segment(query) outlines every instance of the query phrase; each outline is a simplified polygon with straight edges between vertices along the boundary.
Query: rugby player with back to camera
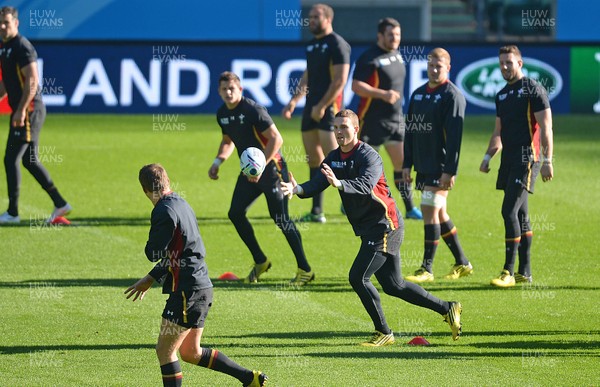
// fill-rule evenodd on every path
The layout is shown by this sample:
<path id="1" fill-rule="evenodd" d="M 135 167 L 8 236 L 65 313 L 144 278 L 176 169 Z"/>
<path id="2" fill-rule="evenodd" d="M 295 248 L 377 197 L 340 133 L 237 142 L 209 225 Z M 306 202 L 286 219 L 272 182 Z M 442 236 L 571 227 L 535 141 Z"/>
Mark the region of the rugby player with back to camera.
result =
<path id="1" fill-rule="evenodd" d="M 238 379 L 244 386 L 255 387 L 264 386 L 268 378 L 264 373 L 247 369 L 234 362 L 218 350 L 200 346 L 201 339 L 206 319 L 213 300 L 213 286 L 208 274 L 208 270 L 205 259 L 206 251 L 199 229 L 196 216 L 193 210 L 185 200 L 171 190 L 169 178 L 165 169 L 159 164 L 148 164 L 139 170 L 139 181 L 146 196 L 154 206 L 151 216 L 151 227 L 145 249 L 146 257 L 152 262 L 157 262 L 153 269 L 145 276 L 125 290 L 126 298 L 142 299 L 155 281 L 161 284 L 163 293 L 169 295 L 162 316 L 156 351 L 162 375 L 163 387 L 178 387 L 182 385 L 183 377 L 177 351 L 185 362 L 224 373 Z"/>

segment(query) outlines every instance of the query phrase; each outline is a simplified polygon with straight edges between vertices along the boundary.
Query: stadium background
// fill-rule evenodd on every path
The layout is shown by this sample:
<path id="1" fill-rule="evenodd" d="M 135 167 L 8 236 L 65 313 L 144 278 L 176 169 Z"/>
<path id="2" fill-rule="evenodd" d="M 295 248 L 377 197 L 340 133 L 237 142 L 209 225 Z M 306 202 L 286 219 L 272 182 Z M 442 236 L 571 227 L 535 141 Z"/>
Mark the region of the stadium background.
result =
<path id="1" fill-rule="evenodd" d="M 41 71 L 40 81 L 49 112 L 73 113 L 213 113 L 221 102 L 216 91 L 216 81 L 220 72 L 230 68 L 241 76 L 247 95 L 278 113 L 298 83 L 304 66 L 303 42 L 308 39 L 308 12 L 312 1 L 278 0 L 211 2 L 181 2 L 173 5 L 156 2 L 101 0 L 95 2 L 58 0 L 50 1 L 30 0 L 11 2 L 20 10 L 20 32 L 33 42 L 38 51 Z M 395 16 L 403 26 L 402 54 L 407 62 L 406 96 L 426 80 L 425 57 L 431 48 L 442 44 L 453 56 L 451 79 L 463 89 L 469 100 L 467 114 L 493 114 L 493 95 L 504 83 L 496 66 L 497 48 L 503 41 L 520 44 L 525 57 L 526 70 L 539 79 L 549 92 L 554 113 L 600 113 L 600 29 L 596 28 L 595 15 L 600 14 L 600 2 L 553 0 L 435 0 L 425 1 L 403 0 L 374 0 L 368 3 L 346 0 L 330 1 L 336 11 L 334 29 L 351 42 L 353 60 L 374 41 L 376 20 L 385 16 Z M 346 105 L 352 109 L 356 103 L 348 83 L 345 96 Z M 6 113 L 8 109 L 4 100 L 0 111 Z"/>

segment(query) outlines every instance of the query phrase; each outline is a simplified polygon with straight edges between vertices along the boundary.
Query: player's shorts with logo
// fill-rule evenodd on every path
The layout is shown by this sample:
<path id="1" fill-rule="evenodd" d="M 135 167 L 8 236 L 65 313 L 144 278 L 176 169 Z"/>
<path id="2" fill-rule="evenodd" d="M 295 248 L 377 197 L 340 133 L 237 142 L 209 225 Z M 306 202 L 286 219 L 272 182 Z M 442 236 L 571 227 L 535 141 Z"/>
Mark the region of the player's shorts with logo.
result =
<path id="1" fill-rule="evenodd" d="M 433 174 L 425 173 L 420 173 L 418 172 L 416 176 L 416 190 L 422 190 L 426 186 L 439 187 L 441 177 L 442 173 Z"/>
<path id="2" fill-rule="evenodd" d="M 213 287 L 209 288 L 190 291 L 178 291 L 171 294 L 167 300 L 162 316 L 165 319 L 169 321 L 185 328 L 200 328 L 204 327 L 206 317 L 212 304 L 213 296 Z"/>
<path id="3" fill-rule="evenodd" d="M 28 111 L 25 121 L 25 125 L 22 127 L 13 127 L 12 120 L 13 115 L 11 113 L 10 124 L 9 141 L 16 142 L 37 142 L 46 116 L 46 111 L 45 106 L 41 108 L 37 108 L 32 111 Z"/>
<path id="4" fill-rule="evenodd" d="M 400 247 L 404 237 L 403 226 L 389 232 L 381 234 L 369 235 L 361 236 L 362 243 L 360 252 L 363 253 L 367 250 L 374 252 L 381 252 L 393 255 L 399 255 Z"/>
<path id="5" fill-rule="evenodd" d="M 360 134 L 361 140 L 372 146 L 379 146 L 389 142 L 403 142 L 405 134 L 404 122 L 393 122 L 387 121 L 369 122 L 365 121 L 362 126 Z"/>
<path id="6" fill-rule="evenodd" d="M 333 125 L 335 116 L 333 104 L 326 108 L 324 115 L 319 122 L 315 121 L 311 116 L 311 111 L 313 106 L 307 104 L 304 108 L 302 117 L 301 130 L 303 132 L 312 130 L 318 128 L 316 129 L 327 131 L 333 131 Z"/>
<path id="7" fill-rule="evenodd" d="M 496 189 L 501 190 L 506 190 L 512 187 L 517 187 L 525 189 L 530 193 L 533 193 L 534 189 L 534 184 L 541 168 L 540 162 L 534 162 L 530 161 L 509 163 L 502 161 L 498 172 L 498 176 L 496 184 Z"/>

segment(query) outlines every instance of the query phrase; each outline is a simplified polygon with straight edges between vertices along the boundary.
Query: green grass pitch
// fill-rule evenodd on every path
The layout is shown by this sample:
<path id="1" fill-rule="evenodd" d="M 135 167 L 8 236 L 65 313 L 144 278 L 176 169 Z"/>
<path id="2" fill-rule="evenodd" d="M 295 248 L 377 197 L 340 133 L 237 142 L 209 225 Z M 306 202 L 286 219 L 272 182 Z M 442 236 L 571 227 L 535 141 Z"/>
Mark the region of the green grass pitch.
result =
<path id="1" fill-rule="evenodd" d="M 600 268 L 595 237 L 600 234 L 600 211 L 598 170 L 599 118 L 590 116 L 555 116 L 555 179 L 547 184 L 539 179 L 529 205 L 535 234 L 533 248 L 533 286 L 498 290 L 487 284 L 503 268 L 504 232 L 500 211 L 502 193 L 494 189 L 498 157 L 492 161 L 492 172 L 486 176 L 477 171 L 495 121 L 491 116 L 468 116 L 466 122 L 458 179 L 449 199 L 449 212 L 458 228 L 462 246 L 476 269 L 472 276 L 456 282 L 439 280 L 425 287 L 439 297 L 463 302 L 463 338 L 453 343 L 448 327 L 439 315 L 382 294 L 383 306 L 398 342 L 385 348 L 364 348 L 356 345 L 370 336 L 373 326 L 347 281 L 347 273 L 360 244 L 339 209 L 340 199 L 334 190 L 326 191 L 326 225 L 299 224 L 307 255 L 316 273 L 316 281 L 302 290 L 289 289 L 287 282 L 295 273 L 294 259 L 283 237 L 269 217 L 264 199 L 259 198 L 249 213 L 259 240 L 274 266 L 256 287 L 215 281 L 215 300 L 204 331 L 203 344 L 220 350 L 244 366 L 268 373 L 271 386 L 526 385 L 598 385 L 599 379 L 600 334 L 598 309 Z M 162 382 L 154 350 L 165 298 L 156 285 L 142 302 L 125 301 L 123 291 L 152 267 L 143 254 L 152 207 L 137 182 L 138 169 L 145 163 L 161 162 L 169 172 L 173 187 L 194 207 L 208 252 L 207 261 L 212 279 L 229 270 L 244 277 L 252 265 L 250 256 L 226 216 L 239 164 L 236 155 L 223 165 L 219 181 L 209 181 L 207 174 L 221 137 L 213 116 L 163 115 L 49 115 L 41 136 L 40 155 L 58 187 L 74 208 L 71 227 L 48 227 L 41 224 L 53 205 L 27 171 L 23 171 L 20 213 L 22 221 L 19 227 L 0 227 L 0 386 L 157 386 Z M 301 182 L 308 177 L 297 118 L 290 122 L 274 117 L 285 139 L 283 150 L 291 170 Z M 404 274 L 415 270 L 421 262 L 423 231 L 422 222 L 407 221 L 402 253 Z M 235 378 L 183 363 L 184 385 L 237 386 Z M 441 279 L 452 263 L 451 254 L 442 242 L 434 266 L 434 274 Z M 290 203 L 291 214 L 297 218 L 309 209 L 311 202 L 294 198 Z M 423 335 L 432 345 L 414 348 L 405 344 L 414 336 Z M 0 212 L 7 206 L 5 175 L 0 178 Z M 2 116 L 0 138 L 7 137 L 8 117 Z M 384 155 L 388 178 L 392 173 L 390 160 Z"/>

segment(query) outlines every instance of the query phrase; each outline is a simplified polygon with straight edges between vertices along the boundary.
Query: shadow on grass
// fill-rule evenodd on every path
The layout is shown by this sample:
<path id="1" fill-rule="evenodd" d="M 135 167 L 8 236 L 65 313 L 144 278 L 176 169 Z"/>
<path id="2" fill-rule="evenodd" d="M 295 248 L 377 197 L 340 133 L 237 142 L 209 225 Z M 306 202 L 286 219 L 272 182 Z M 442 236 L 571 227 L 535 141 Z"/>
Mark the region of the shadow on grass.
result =
<path id="1" fill-rule="evenodd" d="M 147 216 L 141 217 L 79 217 L 69 218 L 71 224 L 67 226 L 63 225 L 44 225 L 44 219 L 35 217 L 29 219 L 23 217 L 20 223 L 12 224 L 0 224 L 0 228 L 31 228 L 54 227 L 99 227 L 122 226 L 150 226 L 150 211 Z M 231 221 L 227 217 L 225 211 L 223 216 L 215 217 L 196 217 L 200 226 L 209 224 L 216 225 L 231 225 Z M 259 225 L 264 224 L 274 224 L 274 220 L 268 215 L 249 216 L 250 223 Z M 327 224 L 337 224 L 348 223 L 343 218 L 334 218 Z M 291 217 L 292 221 L 295 218 Z"/>
<path id="2" fill-rule="evenodd" d="M 412 358 L 435 359 L 447 357 L 475 358 L 480 357 L 521 357 L 525 358 L 550 357 L 564 357 L 576 355 L 599 357 L 600 342 L 585 338 L 565 340 L 556 336 L 580 336 L 599 335 L 600 331 L 515 331 L 479 332 L 464 334 L 456 345 L 450 338 L 449 332 L 429 332 L 426 337 L 439 337 L 447 339 L 447 343 L 430 345 L 425 347 L 416 347 L 406 344 L 415 336 L 395 331 L 396 344 L 379 350 L 371 348 L 367 349 L 357 344 L 368 339 L 369 332 L 347 331 L 312 331 L 310 332 L 266 332 L 235 335 L 211 335 L 215 339 L 225 339 L 229 343 L 217 345 L 221 347 L 255 346 L 266 348 L 302 348 L 321 347 L 326 348 L 352 346 L 356 345 L 356 350 L 331 352 L 303 353 L 299 351 L 298 355 L 305 356 L 343 358 Z M 255 345 L 231 343 L 229 340 L 258 338 Z M 476 341 L 478 336 L 503 338 L 501 342 Z M 531 337 L 531 341 L 519 340 L 505 340 L 505 336 L 516 336 Z M 351 340 L 350 344 L 340 343 L 340 338 Z M 281 342 L 269 342 L 265 340 L 281 340 Z M 464 351 L 466 346 L 471 351 Z M 276 355 L 261 355 L 266 357 Z"/>
<path id="3" fill-rule="evenodd" d="M 574 349 L 594 351 L 600 349 L 600 341 L 596 340 L 577 340 L 560 338 L 559 340 L 534 340 L 528 341 L 522 340 L 495 342 L 477 342 L 470 345 L 476 348 L 490 348 L 515 349 L 530 351 L 542 349 L 555 350 L 570 350 Z M 561 335 L 572 335 L 576 332 L 565 332 Z M 600 353 L 590 354 L 596 357 L 600 357 Z M 528 336 L 528 332 L 524 332 L 524 336 Z M 547 335 L 551 335 L 551 332 L 547 332 Z"/>
<path id="4" fill-rule="evenodd" d="M 62 345 L 24 345 L 8 346 L 4 345 L 0 346 L 0 354 L 18 354 L 48 351 L 58 351 L 101 350 L 112 350 L 135 349 L 153 349 L 157 346 L 154 344 L 111 344 L 69 345 Z"/>
<path id="5" fill-rule="evenodd" d="M 0 282 L 0 288 L 33 288 L 37 291 L 41 291 L 47 288 L 48 290 L 65 287 L 111 287 L 126 288 L 136 282 L 140 278 L 136 278 L 94 279 L 83 279 L 79 278 L 75 279 L 36 279 L 12 282 Z"/>
<path id="6" fill-rule="evenodd" d="M 74 227 L 95 227 L 118 226 L 149 226 L 150 222 L 149 217 L 140 218 L 134 217 L 91 217 L 87 218 L 83 217 L 78 217 L 70 219 L 71 225 L 47 225 L 43 223 L 43 220 L 39 219 L 30 219 L 32 220 L 22 219 L 20 223 L 14 224 L 4 224 L 0 227 L 13 228 L 35 228 L 37 229 L 45 227 L 63 227 L 67 228 Z"/>
<path id="7" fill-rule="evenodd" d="M 31 228 L 38 229 L 46 227 L 100 227 L 123 226 L 150 226 L 150 212 L 147 217 L 79 217 L 69 218 L 71 225 L 48 225 L 44 224 L 44 219 L 33 218 L 29 219 L 23 218 L 20 223 L 12 224 L 1 224 L 0 228 Z M 204 224 L 231 224 L 231 221 L 225 216 L 221 217 L 198 217 L 197 220 L 201 227 Z M 260 218 L 251 217 L 251 221 L 257 219 L 259 223 L 274 222 L 270 217 Z"/>
<path id="8" fill-rule="evenodd" d="M 341 280 L 335 280 L 313 284 L 303 287 L 294 286 L 289 284 L 289 280 L 285 280 L 277 281 L 273 280 L 262 282 L 258 284 L 246 284 L 241 281 L 222 281 L 211 277 L 215 289 L 221 289 L 247 291 L 296 292 L 353 292 L 349 284 Z M 77 278 L 67 279 L 63 278 L 55 279 L 34 279 L 18 281 L 0 281 L 0 288 L 34 288 L 38 290 L 68 287 L 111 287 L 126 288 L 136 282 L 139 278 Z M 159 287 L 156 283 L 154 286 Z"/>
<path id="9" fill-rule="evenodd" d="M 286 339 L 324 339 L 338 337 L 366 338 L 371 332 L 357 331 L 321 331 L 299 332 L 289 331 L 291 332 L 266 332 L 242 334 L 230 335 L 213 335 L 214 337 L 233 338 L 249 338 Z M 600 335 L 600 330 L 587 331 L 577 330 L 550 330 L 548 331 L 497 331 L 475 332 L 468 332 L 463 334 L 459 343 L 469 339 L 469 345 L 487 347 L 510 348 L 510 342 L 500 344 L 491 342 L 471 344 L 470 341 L 471 337 L 486 336 L 550 336 L 573 335 Z M 426 336 L 439 337 L 450 337 L 450 331 L 442 331 L 438 332 L 429 332 Z M 407 335 L 400 331 L 394 331 L 395 338 L 411 338 L 415 335 Z M 600 341 L 596 341 L 589 345 L 590 350 L 600 346 Z M 518 343 L 538 343 L 538 341 L 533 340 L 528 342 L 522 341 Z M 561 346 L 561 343 L 556 344 Z"/>
<path id="10" fill-rule="evenodd" d="M 481 358 L 505 358 L 509 357 L 522 359 L 523 365 L 532 364 L 542 364 L 549 365 L 554 363 L 555 358 L 573 358 L 574 356 L 597 357 L 598 355 L 582 351 L 556 351 L 543 347 L 530 347 L 528 351 L 495 351 L 493 347 L 489 347 L 487 351 L 474 352 L 466 351 L 458 351 L 450 350 L 451 345 L 446 346 L 426 347 L 427 349 L 413 347 L 406 345 L 396 345 L 396 350 L 388 351 L 378 351 L 364 352 L 358 351 L 336 352 L 324 352 L 304 353 L 300 355 L 304 356 L 322 358 L 340 358 L 363 359 L 404 359 L 408 360 L 421 359 L 429 359 L 434 360 L 439 359 L 446 360 L 450 359 L 471 360 L 475 360 Z"/>
<path id="11" fill-rule="evenodd" d="M 354 293 L 347 280 L 340 277 L 318 277 L 317 280 L 301 287 L 291 285 L 287 279 L 268 279 L 255 284 L 246 284 L 242 280 L 234 281 L 224 281 L 213 277 L 211 280 L 215 289 L 223 289 L 233 291 L 247 291 L 247 290 L 280 292 L 323 293 Z M 18 288 L 33 287 L 37 288 L 46 287 L 50 288 L 67 287 L 127 287 L 134 283 L 138 278 L 112 278 L 34 279 L 18 281 L 0 281 L 0 288 Z M 483 291 L 506 292 L 523 291 L 528 292 L 558 290 L 588 290 L 593 291 L 600 290 L 600 287 L 571 285 L 565 286 L 546 286 L 539 288 L 525 286 L 506 289 L 497 289 L 487 284 L 475 283 L 457 284 L 453 286 L 447 286 L 427 287 L 433 292 L 449 290 L 456 291 Z M 384 294 L 380 286 L 376 284 L 381 294 Z"/>
<path id="12" fill-rule="evenodd" d="M 343 347 L 356 345 L 356 350 L 329 352 L 324 351 L 303 353 L 299 350 L 297 356 L 305 356 L 331 358 L 375 358 L 428 359 L 457 358 L 469 359 L 485 357 L 517 357 L 529 361 L 536 358 L 569 357 L 576 355 L 596 357 L 600 357 L 600 353 L 589 352 L 600 349 L 600 342 L 592 340 L 574 340 L 552 339 L 552 336 L 577 335 L 599 335 L 600 331 L 502 331 L 474 333 L 463 336 L 457 345 L 450 340 L 448 332 L 432 332 L 428 336 L 439 336 L 448 338 L 447 344 L 433 344 L 426 347 L 414 347 L 406 344 L 411 336 L 397 335 L 395 345 L 379 350 L 357 346 L 368 338 L 369 332 L 357 331 L 311 331 L 307 332 L 266 332 L 236 335 L 212 335 L 202 345 L 223 348 L 234 347 L 287 348 L 285 349 Z M 72 351 L 146 349 L 155 349 L 155 344 L 142 344 L 38 345 L 0 345 L 0 354 L 18 354 L 48 351 Z M 500 342 L 473 342 L 473 337 L 482 336 L 504 337 L 508 335 L 530 336 L 537 338 L 548 336 L 545 340 L 504 340 Z M 252 344 L 245 342 L 236 343 L 229 340 L 239 340 L 257 338 L 258 343 Z M 348 339 L 353 342 L 348 344 L 339 342 L 339 338 Z M 265 339 L 288 341 L 279 343 L 265 342 Z M 228 343 L 214 343 L 209 341 L 227 339 Z M 282 354 L 269 355 L 262 354 L 261 357 L 278 357 Z M 465 345 L 473 350 L 464 352 Z M 293 342 L 289 340 L 301 340 Z"/>

